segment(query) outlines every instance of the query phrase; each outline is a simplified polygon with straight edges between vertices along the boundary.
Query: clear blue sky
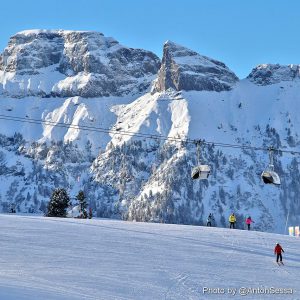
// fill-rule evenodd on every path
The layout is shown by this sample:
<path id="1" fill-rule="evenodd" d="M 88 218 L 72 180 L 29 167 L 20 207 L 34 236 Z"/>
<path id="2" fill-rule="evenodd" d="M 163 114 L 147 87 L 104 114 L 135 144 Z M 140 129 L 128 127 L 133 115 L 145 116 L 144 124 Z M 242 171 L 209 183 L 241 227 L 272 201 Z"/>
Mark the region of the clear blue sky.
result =
<path id="1" fill-rule="evenodd" d="M 112 36 L 126 46 L 151 50 L 161 57 L 163 43 L 168 39 L 190 48 L 200 53 L 222 61 L 226 64 L 241 78 L 246 77 L 254 66 L 260 63 L 300 64 L 300 0 L 0 0 L 0 52 L 4 49 L 10 36 L 21 30 L 38 28 L 47 29 L 91 30 L 103 32 L 107 36 Z"/>

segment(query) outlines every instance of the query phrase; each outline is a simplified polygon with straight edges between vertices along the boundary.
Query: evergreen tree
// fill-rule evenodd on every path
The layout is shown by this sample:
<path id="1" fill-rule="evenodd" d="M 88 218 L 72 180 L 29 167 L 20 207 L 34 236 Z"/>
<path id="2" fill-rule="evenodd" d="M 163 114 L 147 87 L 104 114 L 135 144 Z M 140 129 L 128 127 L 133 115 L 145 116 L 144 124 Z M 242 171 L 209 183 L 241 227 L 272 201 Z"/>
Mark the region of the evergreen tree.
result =
<path id="1" fill-rule="evenodd" d="M 80 210 L 82 214 L 83 219 L 84 218 L 87 218 L 87 204 L 85 196 L 83 191 L 81 190 L 80 190 L 77 196 L 76 197 L 77 201 L 78 200 L 80 206 Z"/>
<path id="2" fill-rule="evenodd" d="M 66 190 L 62 188 L 58 188 L 53 191 L 50 201 L 48 205 L 48 209 L 47 216 L 50 217 L 66 217 L 66 211 L 70 203 L 70 199 L 68 194 Z"/>

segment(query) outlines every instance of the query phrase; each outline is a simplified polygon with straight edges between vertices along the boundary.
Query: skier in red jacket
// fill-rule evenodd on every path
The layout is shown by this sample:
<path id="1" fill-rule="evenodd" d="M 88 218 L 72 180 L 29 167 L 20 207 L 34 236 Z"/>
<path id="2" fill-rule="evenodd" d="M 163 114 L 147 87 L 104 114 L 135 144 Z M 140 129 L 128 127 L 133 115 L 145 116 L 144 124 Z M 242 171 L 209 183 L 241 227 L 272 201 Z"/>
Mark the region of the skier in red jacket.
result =
<path id="1" fill-rule="evenodd" d="M 274 254 L 277 255 L 277 256 L 276 260 L 277 264 L 280 258 L 280 263 L 282 263 L 283 265 L 282 258 L 282 252 L 284 252 L 284 251 L 280 244 L 278 243 L 276 243 L 276 245 L 274 249 Z"/>

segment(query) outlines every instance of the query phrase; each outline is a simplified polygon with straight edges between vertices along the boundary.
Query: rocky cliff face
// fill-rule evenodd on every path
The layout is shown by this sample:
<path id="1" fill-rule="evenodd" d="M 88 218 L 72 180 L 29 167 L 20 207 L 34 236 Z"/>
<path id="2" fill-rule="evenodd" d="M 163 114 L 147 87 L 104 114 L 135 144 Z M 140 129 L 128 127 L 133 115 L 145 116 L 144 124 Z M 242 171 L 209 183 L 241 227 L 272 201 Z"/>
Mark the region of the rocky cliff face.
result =
<path id="1" fill-rule="evenodd" d="M 59 63 L 63 53 L 64 45 L 64 40 L 62 34 L 58 31 L 53 31 L 39 30 L 37 31 L 26 31 L 18 33 L 10 38 L 9 42 L 2 55 L 2 61 L 0 68 L 2 71 L 11 72 L 15 72 L 20 75 L 33 75 L 38 74 L 38 69 L 45 68 Z"/>
<path id="2" fill-rule="evenodd" d="M 0 59 L 0 83 L 2 83 L 2 93 L 14 97 L 23 97 L 28 95 L 65 97 L 70 96 L 96 97 L 103 96 L 118 96 L 145 91 L 149 86 L 160 66 L 160 59 L 154 54 L 145 50 L 128 48 L 121 45 L 114 39 L 97 32 L 52 30 L 30 30 L 18 33 L 11 38 Z"/>
<path id="3" fill-rule="evenodd" d="M 181 46 L 170 41 L 167 41 L 164 46 L 162 64 L 158 74 L 158 78 L 153 89 L 154 92 L 160 92 L 171 88 L 175 90 L 183 90 L 190 91 L 188 90 L 205 91 L 217 91 L 217 92 L 230 90 L 232 87 L 238 80 L 237 76 L 223 63 L 205 56 L 202 56 L 195 52 L 187 48 Z"/>
<path id="4" fill-rule="evenodd" d="M 282 81 L 292 81 L 300 78 L 300 66 L 291 64 L 291 65 L 267 64 L 260 64 L 252 70 L 252 71 L 247 78 L 254 83 L 260 85 L 268 85 L 278 83 Z"/>

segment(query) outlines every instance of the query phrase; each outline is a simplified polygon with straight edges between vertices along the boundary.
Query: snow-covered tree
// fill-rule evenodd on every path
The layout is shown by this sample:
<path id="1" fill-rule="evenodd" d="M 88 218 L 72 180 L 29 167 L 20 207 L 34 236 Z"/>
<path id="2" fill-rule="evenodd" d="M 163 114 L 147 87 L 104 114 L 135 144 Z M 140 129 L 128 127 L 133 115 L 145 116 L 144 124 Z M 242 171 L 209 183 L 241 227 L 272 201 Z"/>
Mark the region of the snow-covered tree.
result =
<path id="1" fill-rule="evenodd" d="M 77 201 L 78 200 L 80 208 L 80 212 L 81 212 L 83 218 L 87 218 L 87 204 L 85 195 L 83 191 L 81 189 L 76 197 Z"/>
<path id="2" fill-rule="evenodd" d="M 47 216 L 50 217 L 66 217 L 66 211 L 69 205 L 70 201 L 69 195 L 68 194 L 66 190 L 62 188 L 57 188 L 59 189 L 54 190 L 48 205 L 48 209 Z"/>

